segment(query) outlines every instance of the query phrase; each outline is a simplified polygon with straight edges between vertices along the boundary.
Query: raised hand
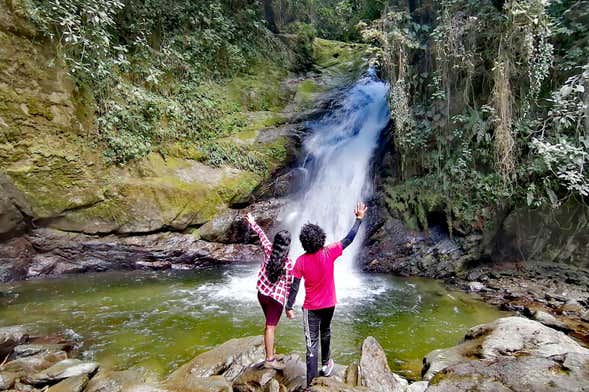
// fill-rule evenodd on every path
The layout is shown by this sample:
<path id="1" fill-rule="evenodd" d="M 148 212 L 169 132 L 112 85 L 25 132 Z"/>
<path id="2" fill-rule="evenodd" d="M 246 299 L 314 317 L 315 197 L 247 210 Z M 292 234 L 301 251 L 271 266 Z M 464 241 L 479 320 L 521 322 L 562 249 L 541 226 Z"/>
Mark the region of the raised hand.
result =
<path id="1" fill-rule="evenodd" d="M 368 207 L 362 202 L 358 202 L 354 210 L 354 215 L 355 213 L 356 218 L 361 220 L 364 219 L 366 213 L 368 209 Z"/>
<path id="2" fill-rule="evenodd" d="M 247 213 L 246 217 L 245 218 L 247 222 L 251 225 L 255 224 L 255 219 L 251 213 Z"/>

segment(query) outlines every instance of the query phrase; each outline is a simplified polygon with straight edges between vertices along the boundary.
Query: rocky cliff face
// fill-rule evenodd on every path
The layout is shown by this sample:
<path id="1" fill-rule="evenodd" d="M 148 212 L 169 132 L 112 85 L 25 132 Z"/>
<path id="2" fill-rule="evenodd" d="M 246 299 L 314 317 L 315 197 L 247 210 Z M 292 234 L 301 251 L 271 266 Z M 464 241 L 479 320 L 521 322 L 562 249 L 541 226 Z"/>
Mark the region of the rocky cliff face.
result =
<path id="1" fill-rule="evenodd" d="M 268 197 L 288 193 L 292 175 L 279 176 L 296 155 L 296 147 L 306 119 L 320 112 L 322 105 L 318 100 L 331 90 L 353 78 L 362 67 L 364 47 L 320 40 L 315 43 L 316 64 L 313 71 L 305 76 L 287 75 L 280 83 L 280 93 L 288 103 L 280 113 L 258 112 L 243 113 L 252 121 L 247 131 L 223 138 L 224 144 L 254 148 L 269 169 L 268 174 L 227 166 L 211 167 L 196 150 L 170 146 L 166 154 L 154 153 L 123 166 L 109 164 L 105 161 L 97 127 L 92 94 L 80 89 L 69 77 L 66 68 L 51 42 L 40 36 L 28 21 L 19 1 L 0 0 L 0 241 L 0 262 L 3 266 L 2 280 L 31 276 L 27 271 L 36 261 L 28 256 L 46 252 L 34 242 L 44 231 L 30 231 L 39 228 L 93 235 L 143 235 L 151 233 L 188 232 L 199 238 L 198 229 L 215 217 Z M 235 83 L 246 100 L 263 99 L 256 94 L 258 81 L 255 74 Z M 74 262 L 84 247 L 74 247 L 63 253 L 58 264 Z M 102 269 L 77 265 L 70 271 Z M 6 241 L 27 232 L 27 236 L 6 243 Z M 15 265 L 15 255 L 22 255 L 22 259 Z M 269 117 L 282 119 L 278 121 L 264 121 Z M 48 270 L 58 271 L 63 268 L 54 266 Z M 215 242 L 214 235 L 207 239 Z"/>

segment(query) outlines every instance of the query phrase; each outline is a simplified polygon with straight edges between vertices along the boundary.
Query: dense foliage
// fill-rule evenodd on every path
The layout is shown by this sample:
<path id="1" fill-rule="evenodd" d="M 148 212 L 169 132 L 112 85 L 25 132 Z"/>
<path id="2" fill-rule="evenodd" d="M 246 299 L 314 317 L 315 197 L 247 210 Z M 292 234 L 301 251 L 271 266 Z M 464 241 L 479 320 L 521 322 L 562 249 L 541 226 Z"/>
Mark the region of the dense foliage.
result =
<path id="1" fill-rule="evenodd" d="M 589 60 L 588 45 L 589 3 L 563 0 L 549 2 L 541 0 L 496 1 L 444 0 L 439 2 L 421 1 L 412 13 L 402 1 L 392 1 L 379 20 L 362 25 L 364 39 L 380 47 L 380 62 L 388 78 L 392 81 L 391 108 L 395 123 L 394 132 L 395 144 L 401 156 L 401 183 L 389 185 L 389 203 L 394 209 L 418 217 L 420 225 L 427 225 L 427 214 L 437 210 L 446 216 L 450 231 L 468 232 L 473 229 L 483 229 L 497 209 L 526 203 L 530 206 L 559 205 L 571 197 L 583 201 L 589 194 L 589 120 L 588 116 Z"/>
<path id="2" fill-rule="evenodd" d="M 209 141 L 245 124 L 240 115 L 242 108 L 230 102 L 219 92 L 224 90 L 223 84 L 227 79 L 251 69 L 259 63 L 269 63 L 268 68 L 285 67 L 288 55 L 285 46 L 267 30 L 256 1 L 212 0 L 201 1 L 177 0 L 99 0 L 90 2 L 78 0 L 28 0 L 28 9 L 32 19 L 42 31 L 56 43 L 78 84 L 81 96 L 90 95 L 97 105 L 97 126 L 99 143 L 106 143 L 106 155 L 112 162 L 121 163 L 144 155 L 168 142 L 198 142 L 207 150 Z M 268 107 L 277 104 L 269 100 Z"/>
<path id="3" fill-rule="evenodd" d="M 362 39 L 374 45 L 383 74 L 391 81 L 391 108 L 394 121 L 394 146 L 400 155 L 400 174 L 388 187 L 388 205 L 406 217 L 417 217 L 416 225 L 427 226 L 428 215 L 445 216 L 450 232 L 482 231 L 499 209 L 519 205 L 556 207 L 572 198 L 585 202 L 589 194 L 589 2 L 571 0 L 438 0 L 203 0 L 100 0 L 89 2 L 78 0 L 27 0 L 31 17 L 42 31 L 56 42 L 79 85 L 80 97 L 96 101 L 98 138 L 111 162 L 123 163 L 157 149 L 164 152 L 174 144 L 199 146 L 193 154 L 213 165 L 228 164 L 249 170 L 264 171 L 264 159 L 256 151 L 228 146 L 221 138 L 248 127 L 250 120 L 243 112 L 272 110 L 284 104 L 266 76 L 252 101 L 242 96 L 240 82 L 234 82 L 237 99 L 227 99 L 228 81 L 262 66 L 260 74 L 283 78 L 282 70 L 305 71 L 312 66 L 314 36 L 351 41 Z"/>

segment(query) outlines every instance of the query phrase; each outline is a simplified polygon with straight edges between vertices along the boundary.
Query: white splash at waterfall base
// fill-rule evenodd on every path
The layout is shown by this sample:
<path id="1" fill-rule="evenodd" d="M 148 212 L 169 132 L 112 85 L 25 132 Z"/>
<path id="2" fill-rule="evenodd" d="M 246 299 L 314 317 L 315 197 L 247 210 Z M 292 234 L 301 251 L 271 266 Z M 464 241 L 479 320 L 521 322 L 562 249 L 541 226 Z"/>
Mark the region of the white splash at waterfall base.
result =
<path id="1" fill-rule="evenodd" d="M 302 225 L 308 222 L 317 224 L 323 228 L 327 236 L 327 243 L 339 241 L 347 234 L 355 219 L 353 211 L 357 202 L 367 200 L 372 194 L 372 168 L 373 156 L 382 132 L 389 122 L 389 109 L 387 100 L 389 85 L 376 78 L 373 69 L 368 74 L 345 92 L 341 100 L 331 112 L 318 121 L 309 123 L 310 135 L 304 142 L 303 146 L 306 158 L 302 165 L 307 176 L 300 190 L 286 209 L 282 217 L 282 223 L 293 235 L 293 242 L 291 248 L 291 257 L 295 258 L 303 252 L 298 236 Z M 354 263 L 355 258 L 362 242 L 364 231 L 362 227 L 356 239 L 345 251 L 343 256 L 336 261 L 336 289 L 340 302 L 375 294 L 385 289 L 377 281 L 357 272 Z"/>

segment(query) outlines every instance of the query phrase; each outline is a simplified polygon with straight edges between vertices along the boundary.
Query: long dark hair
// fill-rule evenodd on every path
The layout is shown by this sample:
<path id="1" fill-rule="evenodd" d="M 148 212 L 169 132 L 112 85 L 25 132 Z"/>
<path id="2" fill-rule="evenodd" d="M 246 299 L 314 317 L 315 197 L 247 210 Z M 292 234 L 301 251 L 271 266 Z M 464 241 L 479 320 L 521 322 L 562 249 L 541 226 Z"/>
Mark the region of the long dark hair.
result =
<path id="1" fill-rule="evenodd" d="M 266 269 L 267 278 L 272 283 L 276 283 L 284 273 L 284 266 L 290 249 L 291 237 L 289 232 L 285 230 L 281 230 L 275 235 L 271 253 L 269 259 Z"/>

